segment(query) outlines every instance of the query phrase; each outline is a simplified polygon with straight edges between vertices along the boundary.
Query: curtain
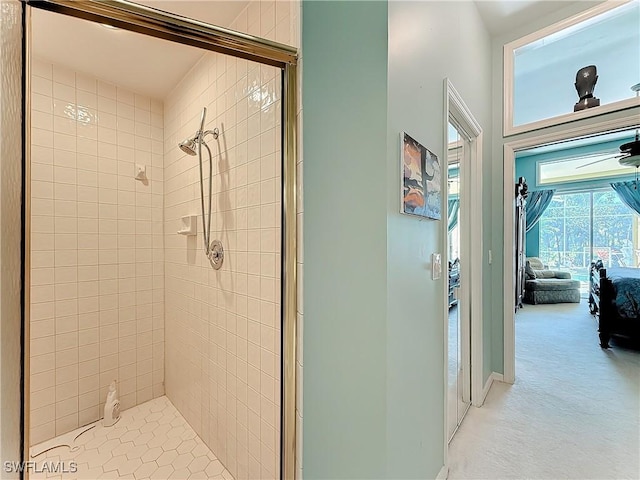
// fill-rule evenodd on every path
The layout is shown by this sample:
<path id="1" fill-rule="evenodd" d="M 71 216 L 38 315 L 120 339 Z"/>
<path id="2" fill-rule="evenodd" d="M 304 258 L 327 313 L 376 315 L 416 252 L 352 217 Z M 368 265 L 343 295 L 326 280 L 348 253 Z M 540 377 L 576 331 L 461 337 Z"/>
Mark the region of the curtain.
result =
<path id="1" fill-rule="evenodd" d="M 612 183 L 611 186 L 618 195 L 622 202 L 637 213 L 640 214 L 640 192 L 637 188 L 636 181 L 629 181 L 625 182 Z"/>
<path id="2" fill-rule="evenodd" d="M 448 198 L 448 232 L 450 232 L 454 229 L 458 222 L 458 218 L 460 201 L 459 198 Z"/>
<path id="3" fill-rule="evenodd" d="M 553 197 L 555 190 L 538 190 L 536 191 L 529 192 L 526 203 L 526 232 L 529 232 L 536 224 L 540 219 L 542 215 L 549 205 Z"/>

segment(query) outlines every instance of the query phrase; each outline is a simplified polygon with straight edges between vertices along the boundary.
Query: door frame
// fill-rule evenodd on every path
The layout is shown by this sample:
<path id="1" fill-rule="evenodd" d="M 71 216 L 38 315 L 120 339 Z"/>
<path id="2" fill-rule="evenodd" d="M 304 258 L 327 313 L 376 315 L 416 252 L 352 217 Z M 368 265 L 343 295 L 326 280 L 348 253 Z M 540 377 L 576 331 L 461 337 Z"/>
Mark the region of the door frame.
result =
<path id="1" fill-rule="evenodd" d="M 471 242 L 469 237 L 463 239 L 463 251 L 468 252 L 469 261 L 468 265 L 469 285 L 466 295 L 470 298 L 469 305 L 470 323 L 468 335 L 465 341 L 469 340 L 470 349 L 464 353 L 464 363 L 471 366 L 470 379 L 470 394 L 471 405 L 478 407 L 483 404 L 483 306 L 482 289 L 483 267 L 483 233 L 482 210 L 483 182 L 482 177 L 483 143 L 483 130 L 449 78 L 444 78 L 444 137 L 443 165 L 447 164 L 448 126 L 451 117 L 469 137 L 469 164 L 467 172 L 461 180 L 468 188 L 465 203 L 469 225 L 468 229 L 479 240 Z M 444 386 L 445 424 L 448 417 L 448 333 L 444 337 Z M 443 304 L 444 308 L 443 323 L 445 327 L 444 332 L 448 332 L 448 288 L 444 288 Z M 448 233 L 447 222 L 443 221 L 442 236 L 442 245 L 448 245 Z M 445 466 L 448 447 L 448 431 L 445 425 L 444 431 L 445 443 Z M 448 219 L 448 202 L 444 201 L 443 219 Z M 448 248 L 443 259 L 448 267 Z M 444 174 L 445 187 L 448 175 Z"/>
<path id="2" fill-rule="evenodd" d="M 503 355 L 504 365 L 503 382 L 513 384 L 516 378 L 515 363 L 515 308 L 514 304 L 515 274 L 515 200 L 514 192 L 515 172 L 515 154 L 519 151 L 549 144 L 611 132 L 640 126 L 638 119 L 638 113 L 640 109 L 636 107 L 622 111 L 618 118 L 592 123 L 577 122 L 561 125 L 556 131 L 538 134 L 515 140 L 505 143 L 503 149 L 503 202 L 504 206 L 503 231 L 504 238 L 503 259 L 503 326 L 504 350 Z"/>
<path id="3" fill-rule="evenodd" d="M 36 8 L 104 24 L 139 33 L 280 68 L 282 72 L 282 143 L 282 217 L 281 238 L 282 256 L 281 333 L 282 337 L 281 374 L 281 395 L 280 478 L 294 479 L 296 475 L 297 421 L 296 415 L 297 375 L 296 365 L 297 319 L 297 188 L 298 182 L 296 169 L 299 143 L 297 126 L 298 100 L 298 53 L 296 48 L 251 35 L 212 25 L 124 0 L 25 0 L 24 51 L 24 63 L 26 88 L 24 92 L 25 152 L 24 156 L 26 193 L 30 184 L 29 166 L 31 162 L 29 144 L 30 125 L 29 64 L 31 57 L 31 8 Z M 25 270 L 25 284 L 23 297 L 24 329 L 23 363 L 21 375 L 23 382 L 24 435 L 23 450 L 24 458 L 29 458 L 29 409 L 30 402 L 29 379 L 29 308 L 30 272 Z M 26 194 L 23 241 L 29 243 L 30 221 L 30 197 Z M 25 268 L 29 266 L 30 252 L 25 242 Z"/>

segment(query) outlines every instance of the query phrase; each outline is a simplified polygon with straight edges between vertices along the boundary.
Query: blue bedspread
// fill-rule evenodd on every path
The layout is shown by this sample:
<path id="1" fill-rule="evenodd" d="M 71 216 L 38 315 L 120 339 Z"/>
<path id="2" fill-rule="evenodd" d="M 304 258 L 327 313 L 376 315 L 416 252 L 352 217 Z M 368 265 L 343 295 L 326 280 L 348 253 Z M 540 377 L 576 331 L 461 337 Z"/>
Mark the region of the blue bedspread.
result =
<path id="1" fill-rule="evenodd" d="M 621 318 L 640 319 L 640 268 L 613 268 L 607 270 L 607 277 L 611 280 L 615 293 L 615 304 Z"/>

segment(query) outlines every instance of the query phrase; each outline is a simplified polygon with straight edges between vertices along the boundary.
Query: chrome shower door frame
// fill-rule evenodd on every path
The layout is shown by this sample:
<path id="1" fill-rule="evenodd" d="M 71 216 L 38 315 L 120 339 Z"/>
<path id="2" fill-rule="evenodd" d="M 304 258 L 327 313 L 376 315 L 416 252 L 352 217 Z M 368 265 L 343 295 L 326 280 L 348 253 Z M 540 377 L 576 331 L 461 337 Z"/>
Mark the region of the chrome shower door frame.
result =
<path id="1" fill-rule="evenodd" d="M 281 402 L 280 475 L 282 479 L 294 479 L 296 470 L 296 412 L 297 270 L 297 256 L 296 191 L 297 187 L 296 168 L 298 153 L 296 118 L 298 110 L 297 101 L 297 48 L 162 11 L 124 0 L 25 0 L 26 7 L 25 44 L 26 81 L 28 86 L 28 64 L 31 57 L 31 29 L 29 9 L 36 8 L 117 27 L 123 29 L 244 59 L 280 68 L 282 72 L 282 96 L 284 103 L 282 110 L 282 227 L 281 231 L 282 261 L 281 333 L 282 337 L 281 368 Z M 24 384 L 24 458 L 28 458 L 29 446 L 29 329 L 29 282 L 25 280 L 24 323 L 26 339 L 23 353 L 24 365 L 22 373 Z M 25 199 L 25 241 L 29 242 L 30 230 L 30 199 L 28 194 Z M 28 137 L 29 131 L 26 127 L 25 184 L 30 185 L 29 165 L 30 157 Z M 25 93 L 25 125 L 30 126 L 29 95 Z M 28 249 L 25 253 L 25 276 L 28 281 L 30 253 Z"/>

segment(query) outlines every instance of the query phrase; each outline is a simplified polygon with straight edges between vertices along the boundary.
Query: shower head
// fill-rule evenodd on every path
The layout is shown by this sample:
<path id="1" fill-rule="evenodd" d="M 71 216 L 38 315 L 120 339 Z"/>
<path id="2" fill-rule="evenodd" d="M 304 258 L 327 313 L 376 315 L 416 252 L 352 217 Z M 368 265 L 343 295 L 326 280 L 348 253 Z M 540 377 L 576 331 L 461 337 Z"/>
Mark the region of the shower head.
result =
<path id="1" fill-rule="evenodd" d="M 207 108 L 203 107 L 201 118 L 201 122 L 200 129 L 191 137 L 186 139 L 178 145 L 181 150 L 189 155 L 193 156 L 197 155 L 197 144 L 205 144 L 204 137 L 210 133 L 214 139 L 218 139 L 219 133 L 218 127 L 211 130 L 204 131 L 204 127 L 206 116 Z"/>
<path id="2" fill-rule="evenodd" d="M 184 152 L 188 154 L 188 155 L 195 156 L 197 153 L 196 144 L 197 146 L 196 139 L 198 137 L 192 137 L 187 139 L 186 139 L 179 144 L 179 148 Z"/>

